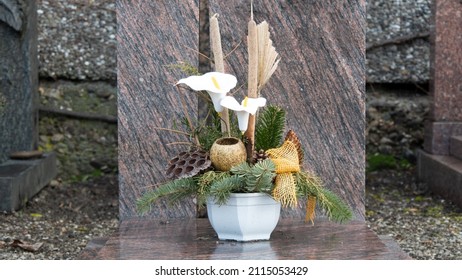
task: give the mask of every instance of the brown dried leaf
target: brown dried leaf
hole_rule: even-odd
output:
[[[15,247],[20,248],[26,251],[32,252],[36,252],[40,249],[43,244],[42,242],[32,243],[26,242],[16,239],[10,244],[11,247]]]

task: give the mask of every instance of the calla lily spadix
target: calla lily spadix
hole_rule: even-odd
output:
[[[251,98],[247,97],[239,104],[235,98],[230,96],[226,96],[220,102],[221,106],[225,107],[231,110],[235,111],[238,119],[239,130],[243,133],[247,130],[249,117],[250,114],[255,115],[259,107],[262,107],[266,105],[266,99],[262,97],[258,98]]]
[[[207,91],[213,103],[215,110],[219,113],[223,111],[223,107],[220,105],[220,101],[225,97],[228,92],[236,86],[237,82],[236,77],[230,74],[223,73],[217,72],[209,72],[199,76],[192,76],[179,80],[176,84],[185,84],[195,91],[199,91],[203,90]]]

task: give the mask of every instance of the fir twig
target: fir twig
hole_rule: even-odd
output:
[[[210,194],[211,185],[215,182],[222,180],[231,176],[228,172],[222,172],[208,171],[203,174],[199,177],[197,182],[198,186],[197,193],[198,204],[201,205],[205,204],[207,198]]]
[[[249,192],[262,192],[271,193],[272,186],[273,186],[272,182],[275,175],[275,170],[276,168],[272,160],[266,159],[252,166],[245,162],[231,168],[230,173],[237,175],[243,179],[245,183],[245,189]]]
[[[261,149],[266,150],[278,147],[281,143],[283,136],[285,124],[285,112],[283,109],[276,106],[268,106],[260,112],[258,121],[256,126],[255,137],[255,146],[257,151]]]
[[[234,175],[214,182],[211,186],[210,191],[211,195],[216,199],[217,203],[221,205],[225,203],[228,200],[231,193],[236,192],[237,189],[242,189],[242,188],[245,184],[245,183],[242,177],[235,175]]]
[[[137,209],[140,214],[148,212],[153,204],[162,198],[167,198],[169,202],[173,204],[184,198],[195,194],[197,185],[195,180],[193,177],[189,177],[170,181],[163,184],[150,191],[146,192],[137,202]]]
[[[348,221],[352,219],[353,215],[351,208],[339,197],[331,191],[324,188],[321,180],[317,177],[313,175],[309,174],[305,172],[299,172],[295,174],[297,189],[298,187],[299,196],[308,197],[312,196],[316,198],[317,203],[320,207],[326,214],[329,219],[335,222],[342,223]]]

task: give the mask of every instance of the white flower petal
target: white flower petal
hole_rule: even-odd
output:
[[[227,95],[224,93],[219,93],[215,92],[207,91],[211,99],[214,106],[215,111],[219,113],[223,111],[224,107],[220,104],[223,99]]]
[[[231,89],[235,87],[237,83],[236,77],[230,74],[223,73],[217,72],[209,72],[205,74],[200,76],[192,76],[179,80],[176,84],[185,84],[195,91],[199,91],[204,90],[211,92],[219,93],[224,94],[228,93]]]
[[[259,98],[247,98],[246,105],[246,106],[243,106],[244,110],[253,115],[256,113],[259,107],[262,107],[266,105],[266,99],[261,97]],[[244,105],[245,101],[244,99],[243,104]]]
[[[204,73],[203,77],[213,84],[213,88],[214,88],[213,92],[227,93],[237,85],[237,78],[233,75],[224,73],[216,72],[209,72],[205,74]]]
[[[238,119],[238,123],[239,129],[243,134],[247,129],[248,127],[249,115],[251,115],[247,112],[245,111],[236,111],[236,115]]]
[[[223,98],[220,103],[221,106],[225,107],[234,111],[241,111],[243,110],[243,106],[240,104],[238,102],[235,98],[230,96],[227,96]]]

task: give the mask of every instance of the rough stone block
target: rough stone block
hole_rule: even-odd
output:
[[[462,161],[452,156],[433,155],[419,150],[418,157],[418,179],[425,182],[432,191],[452,201],[460,207],[462,207]]]
[[[462,136],[452,136],[450,140],[450,155],[462,160]]]
[[[450,147],[450,140],[452,136],[458,135],[462,135],[462,122],[427,122],[425,125],[424,146],[424,150],[429,153],[433,154],[442,155],[448,155]]]
[[[57,173],[56,160],[56,155],[53,153],[48,153],[37,159],[25,160],[9,160],[0,165],[0,211],[12,212],[19,209],[25,205],[29,199],[35,195],[55,177]]]

